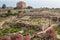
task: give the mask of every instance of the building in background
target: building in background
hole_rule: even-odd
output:
[[[16,6],[17,4],[17,7],[22,8],[26,8],[26,3],[24,1],[21,1],[17,2]]]

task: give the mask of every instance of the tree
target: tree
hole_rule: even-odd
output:
[[[11,10],[8,10],[8,13],[11,13]]]
[[[4,15],[8,16],[12,15],[12,14],[11,10],[6,11],[9,12]]]
[[[2,8],[5,9],[6,7],[5,3],[4,5],[3,3]]]
[[[30,9],[33,7],[29,6],[26,8]]]

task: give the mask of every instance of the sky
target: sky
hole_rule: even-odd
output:
[[[60,0],[21,0],[25,2],[26,2],[27,6],[31,6],[35,8],[45,7],[52,8],[60,8]],[[11,7],[15,7],[17,2],[22,1],[20,0],[0,0],[0,6],[4,5],[2,4],[6,4],[6,5]]]

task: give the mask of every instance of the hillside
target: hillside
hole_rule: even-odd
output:
[[[48,37],[48,35],[50,35],[51,36],[51,40],[56,39],[57,37],[56,35],[58,34],[58,35],[60,35],[59,31],[60,32],[59,26],[58,25],[60,25],[60,12],[59,11],[60,11],[60,9],[57,9],[57,8],[56,9],[48,9],[48,8],[37,8],[37,9],[0,9],[0,37],[7,36],[9,35],[9,36],[12,36],[13,34],[20,34],[24,36],[26,35],[29,34],[32,38],[31,39],[36,39],[36,40],[39,40],[39,38],[41,38],[42,37],[44,39],[43,37],[47,38]],[[49,28],[52,24],[56,24],[56,26],[55,25],[51,29],[54,32],[51,32],[51,35],[49,34],[50,33],[50,28],[49,31],[46,29]],[[37,34],[39,31],[41,34]],[[52,34],[55,34],[55,35],[51,36]],[[56,34],[56,31],[57,31],[57,34]],[[46,32],[45,30],[47,30]],[[44,30],[45,32],[43,32]],[[46,33],[48,31],[48,33]],[[44,34],[46,34],[45,36]],[[34,36],[36,36],[34,37]],[[41,31],[42,31],[42,32]],[[40,36],[39,35],[40,35]],[[42,35],[43,35],[43,36]],[[56,37],[55,37],[56,36]],[[52,38],[53,37],[53,38]],[[48,39],[47,40],[48,40]]]

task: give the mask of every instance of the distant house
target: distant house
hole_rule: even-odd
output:
[[[23,8],[26,8],[26,3],[22,1],[18,1],[20,2],[17,2],[16,6],[17,4],[17,7]]]

